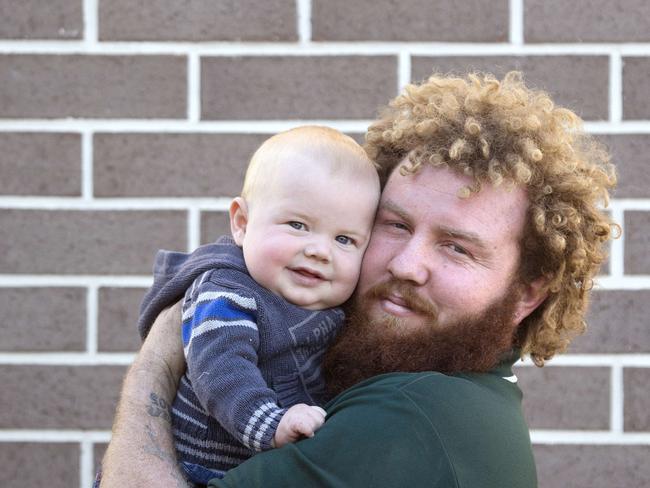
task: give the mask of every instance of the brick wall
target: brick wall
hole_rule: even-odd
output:
[[[377,110],[408,81],[424,79],[433,68],[443,72],[482,69],[501,74],[513,68],[523,69],[530,81],[585,117],[589,131],[604,136],[617,161],[621,181],[610,210],[624,228],[624,237],[613,244],[610,260],[595,290],[588,334],[576,341],[570,352],[541,370],[526,363],[519,368],[542,488],[650,486],[650,256],[650,82],[650,3],[645,1],[566,0],[211,0],[135,2],[131,0],[0,0],[0,405],[0,486],[9,488],[45,484],[52,488],[87,487],[107,441],[120,380],[138,345],[135,327],[136,312],[156,248],[190,249],[226,231],[227,200],[238,192],[245,164],[253,149],[268,135],[306,121],[328,124],[359,137]]]

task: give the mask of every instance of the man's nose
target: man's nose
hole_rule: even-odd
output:
[[[331,261],[331,245],[323,238],[316,238],[312,239],[304,248],[304,253],[307,257],[315,259],[320,261],[327,262]]]
[[[430,244],[414,235],[388,263],[388,270],[394,278],[412,283],[414,285],[420,286],[426,284],[430,277],[430,268],[433,258],[429,249]]]

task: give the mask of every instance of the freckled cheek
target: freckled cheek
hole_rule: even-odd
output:
[[[404,247],[404,243],[391,240],[387,238],[377,237],[370,242],[363,259],[363,264],[369,268],[382,272],[386,270],[388,262]]]
[[[486,296],[489,292],[491,285],[476,277],[465,275],[457,270],[446,273],[443,271],[450,271],[452,267],[448,267],[438,274],[433,287],[434,300],[442,310],[446,309],[454,315],[459,315],[469,313],[483,309],[487,301]]]

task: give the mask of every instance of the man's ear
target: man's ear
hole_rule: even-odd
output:
[[[530,283],[523,285],[520,298],[515,308],[515,321],[518,325],[529,315],[547,298],[548,294],[547,284],[548,280],[544,277],[539,277]]]
[[[229,210],[231,233],[237,245],[241,247],[243,244],[248,218],[248,207],[246,201],[241,197],[236,197],[231,203]]]

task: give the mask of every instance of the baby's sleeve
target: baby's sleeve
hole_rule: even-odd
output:
[[[220,287],[209,281],[203,281],[199,286],[189,288],[184,307],[182,330],[184,350],[187,363],[187,374],[197,397],[206,411],[213,417],[232,435],[248,448],[258,451],[269,449],[280,419],[286,410],[278,406],[275,392],[268,387],[258,367],[259,334],[258,329],[258,304],[253,295],[244,291]]]

